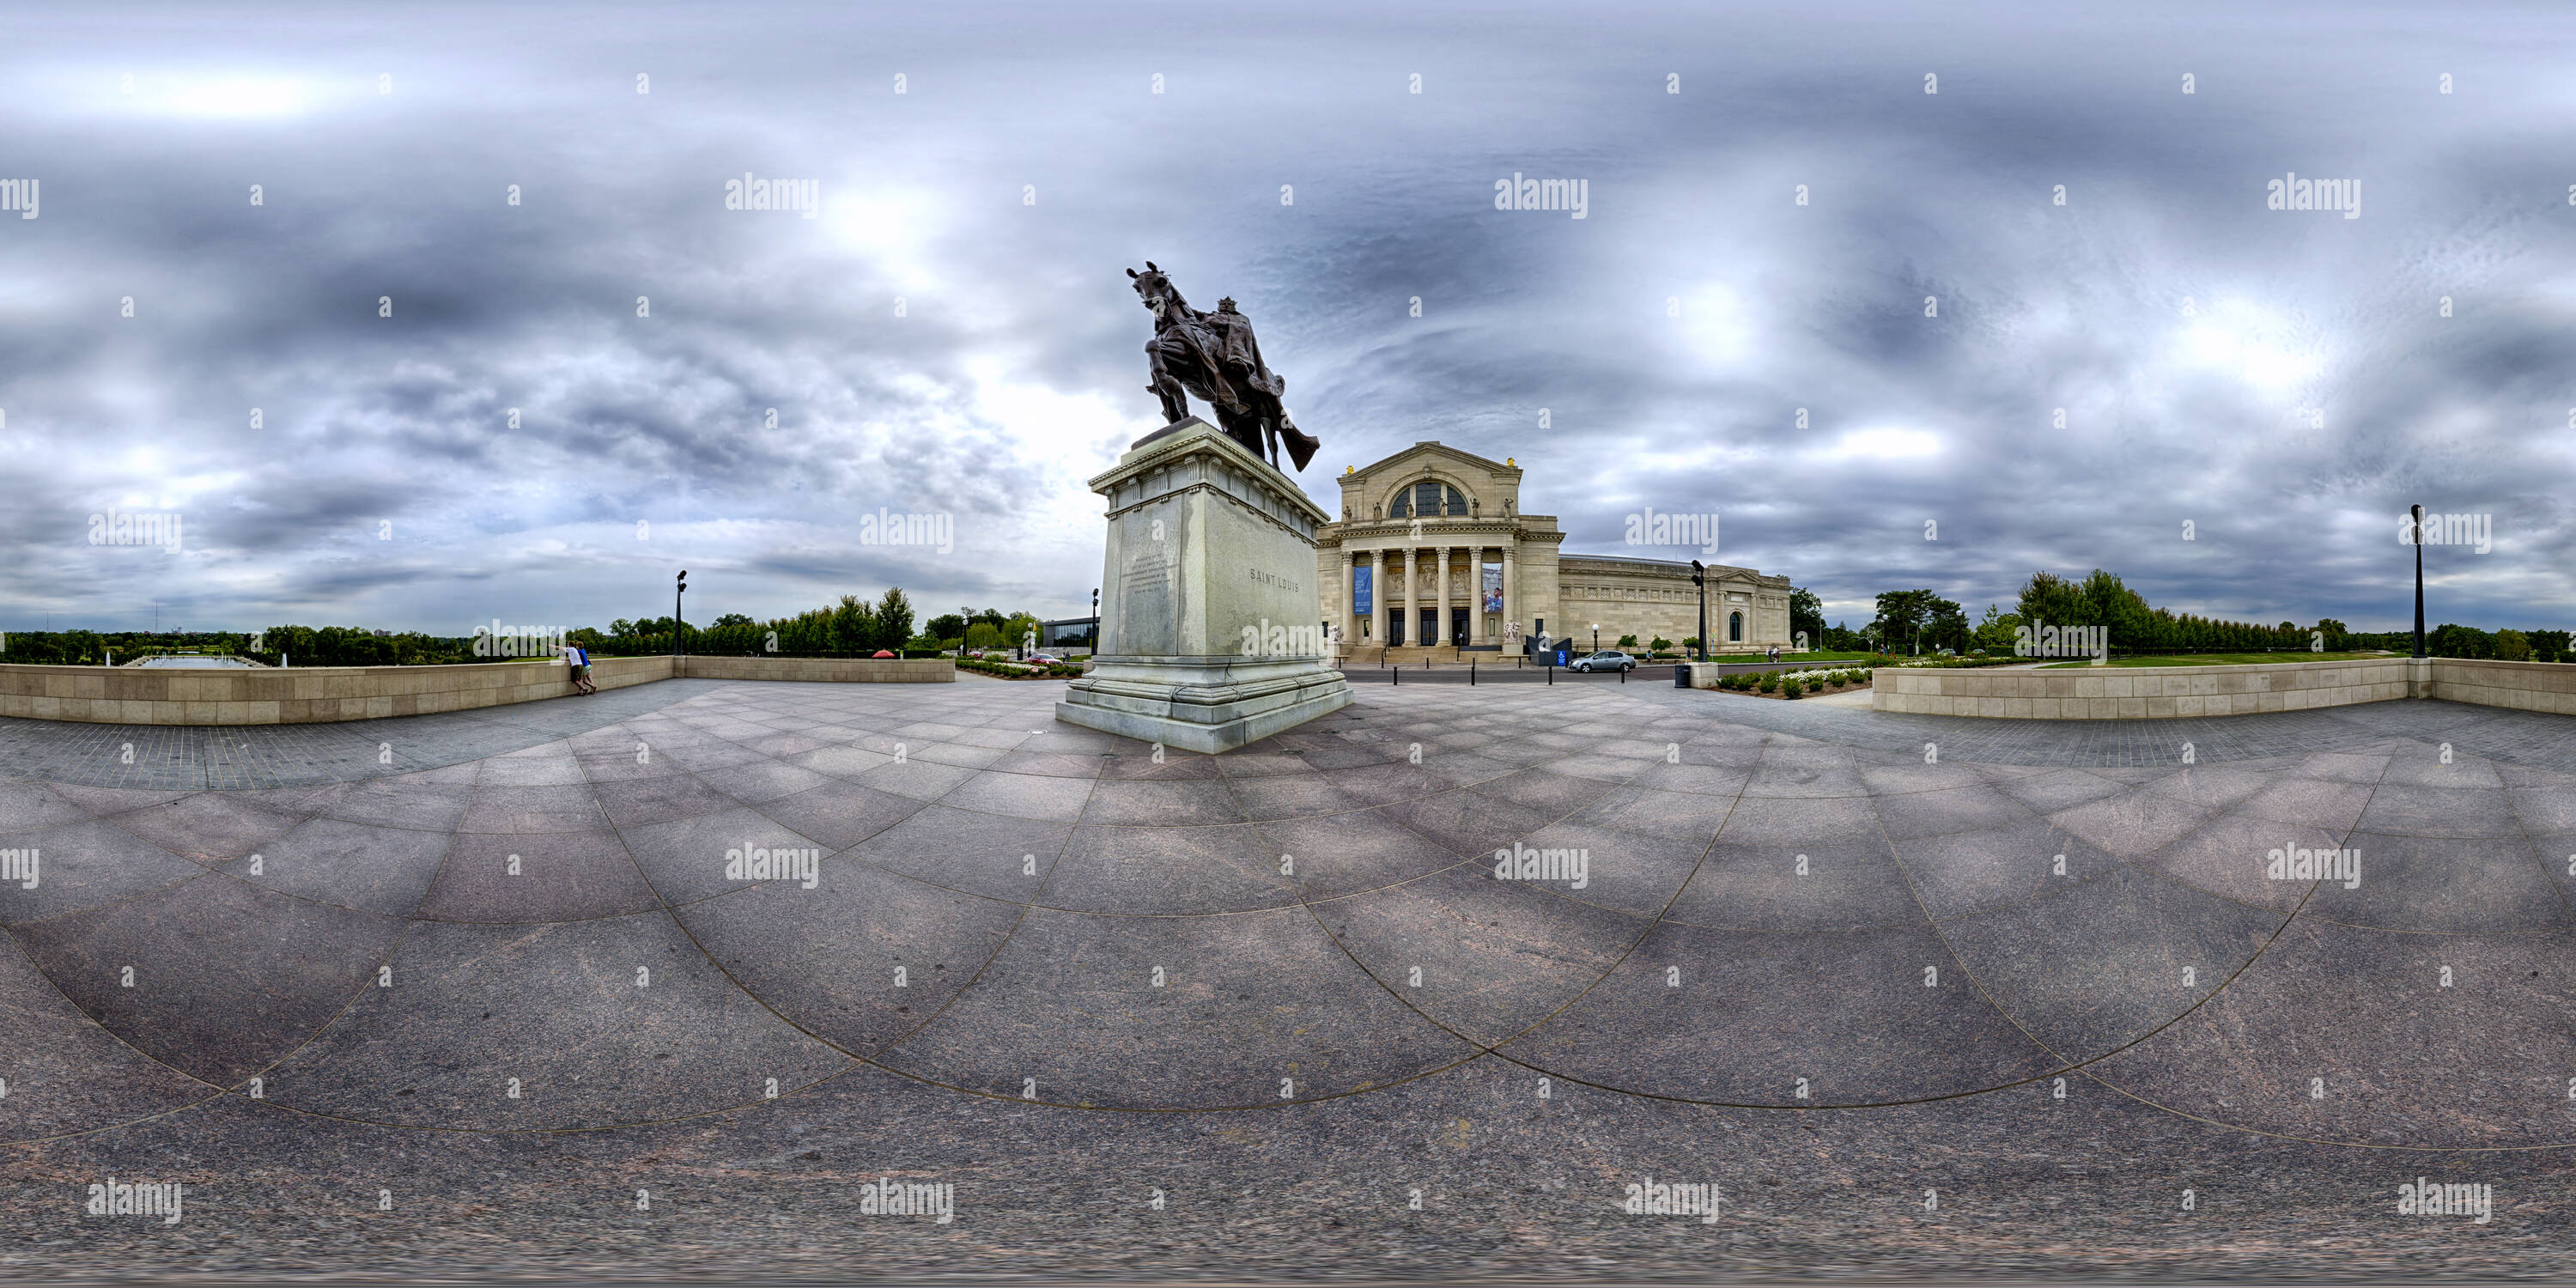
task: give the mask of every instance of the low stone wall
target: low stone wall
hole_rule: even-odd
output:
[[[2177,718],[2292,710],[2421,697],[2531,711],[2576,715],[2576,664],[2433,658],[2419,664],[2404,656],[2294,664],[2191,667],[1877,670],[1872,705],[1875,710],[2028,719],[2104,719]]]
[[[2560,714],[2576,714],[2576,664],[2450,659],[2432,659],[2433,696],[2451,701]]]
[[[696,678],[847,683],[940,683],[956,681],[956,665],[950,658],[908,659],[831,659],[817,658],[693,656],[683,659],[683,675]]]
[[[0,665],[0,716],[84,722],[153,725],[239,725],[332,722],[451,711],[562,697],[574,693],[565,666],[549,661],[511,661],[462,665],[229,669]],[[715,679],[838,682],[953,682],[955,666],[947,659],[896,660],[692,657],[680,660],[658,657],[594,658],[591,678],[602,691],[671,678],[676,674]]]
[[[1873,708],[1882,711],[2036,719],[2129,719],[2180,718],[2306,709],[2407,698],[2408,659],[2374,658],[2296,664],[2010,670],[1989,668],[1933,669],[1879,668],[1874,674]]]
[[[223,669],[0,665],[0,715],[87,722],[159,725],[236,725],[327,722],[458,710],[562,696],[572,691],[565,666],[549,662],[512,661],[469,665]],[[594,680],[600,688],[621,687],[671,677],[671,658],[601,659],[594,667]]]

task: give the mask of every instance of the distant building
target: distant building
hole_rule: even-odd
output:
[[[1092,616],[1079,618],[1044,621],[1039,624],[1038,640],[1041,651],[1076,650],[1090,651],[1095,648],[1100,617]]]
[[[1349,646],[1503,647],[1506,622],[1519,621],[1523,647],[1540,632],[1590,648],[1595,623],[1603,647],[1630,633],[1644,643],[1660,636],[1677,642],[1698,634],[1699,599],[1688,561],[1562,552],[1556,517],[1521,512],[1522,469],[1428,441],[1341,476],[1340,518],[1318,531],[1320,619],[1341,628]],[[1713,563],[1707,569],[1709,627],[1713,651],[1749,651],[1790,644],[1790,579]]]

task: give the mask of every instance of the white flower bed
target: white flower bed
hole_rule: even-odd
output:
[[[1819,682],[1829,681],[1832,677],[1856,670],[1861,671],[1865,677],[1867,668],[1836,667],[1830,668],[1783,673],[1780,680],[1784,684],[1792,680],[1800,682],[1803,687],[1813,689]]]

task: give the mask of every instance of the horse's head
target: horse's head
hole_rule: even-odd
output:
[[[1148,260],[1145,272],[1139,273],[1133,269],[1127,270],[1135,290],[1146,307],[1160,312],[1166,307],[1185,310],[1188,305],[1164,272]]]

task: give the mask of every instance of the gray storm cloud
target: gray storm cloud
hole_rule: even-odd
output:
[[[1926,584],[1981,610],[2035,569],[2114,568],[2157,604],[2224,617],[2395,627],[2408,611],[2403,506],[2493,515],[2493,552],[2431,551],[2435,620],[2566,627],[2576,289],[2568,243],[2567,25],[2542,8],[2191,7],[2085,15],[2060,6],[1628,8],[1319,5],[1197,14],[1161,6],[739,7],[701,15],[620,7],[193,10],[32,6],[0,60],[14,121],[0,177],[41,180],[41,217],[0,216],[0,461],[11,481],[0,626],[89,623],[252,627],[290,618],[455,632],[483,618],[581,623],[665,612],[670,571],[692,569],[691,615],[781,613],[895,582],[921,602],[1080,612],[1099,573],[1098,502],[1081,484],[1159,418],[1141,368],[1148,323],[1119,270],[1154,258],[1197,300],[1232,294],[1255,319],[1301,424],[1325,439],[1305,485],[1431,437],[1530,468],[1530,508],[1560,514],[1572,549],[1615,550],[1632,511],[1721,512],[1725,560],[1790,574],[1858,624],[1874,591]],[[108,507],[178,509],[189,539],[179,554],[85,544],[85,516]],[[853,516],[879,508],[955,515],[951,554],[857,544]],[[2266,182],[2291,174],[2362,182],[2363,215],[2267,209]],[[1586,215],[1494,208],[1494,181],[1517,174],[1584,180]],[[724,182],[747,173],[816,184],[818,214],[725,210]]]

